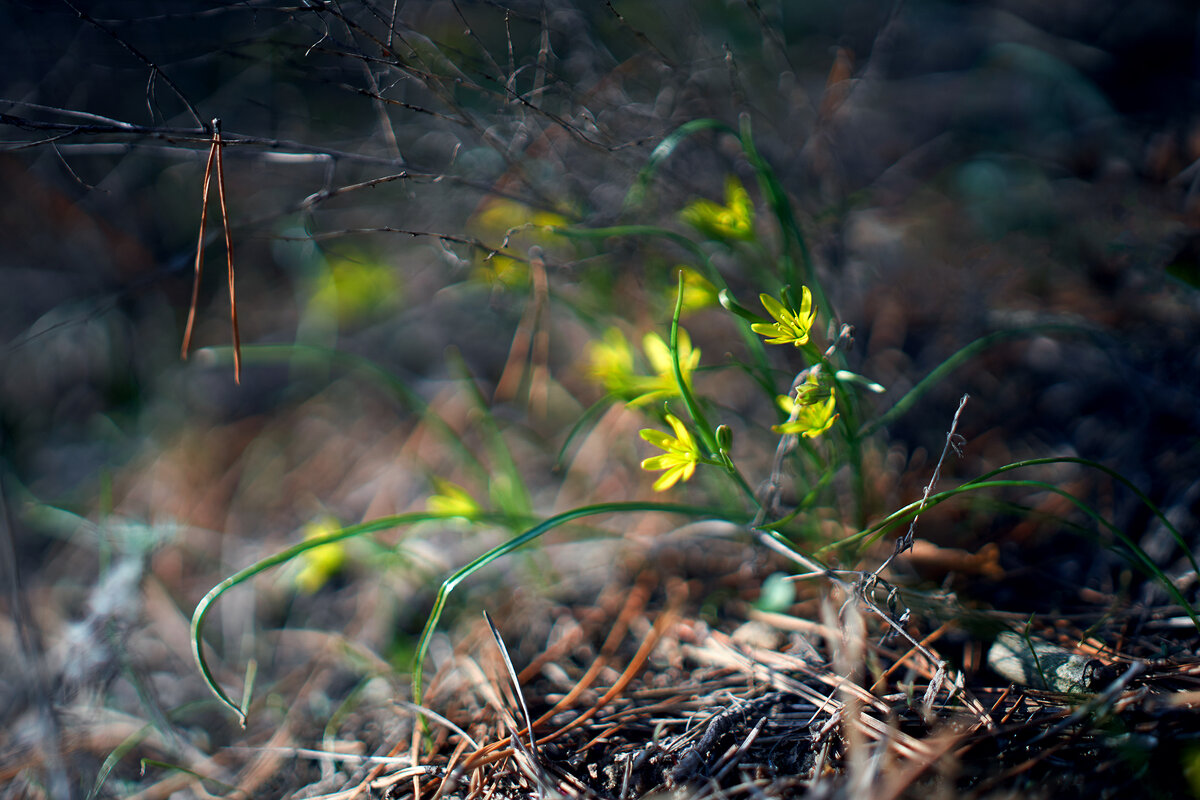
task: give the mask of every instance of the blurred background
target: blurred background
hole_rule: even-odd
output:
[[[954,482],[1021,458],[1080,455],[1120,470],[1187,532],[1200,512],[1200,196],[1200,16],[1191,2],[753,2],[269,2],[0,2],[0,474],[3,502],[0,699],[0,780],[40,775],[42,796],[85,796],[106,758],[144,724],[160,738],[137,746],[187,765],[244,735],[208,699],[191,659],[187,625],[194,605],[218,580],[317,531],[422,508],[451,481],[482,506],[544,515],[590,502],[651,497],[636,432],[645,420],[619,404],[593,412],[585,437],[570,430],[606,392],[588,371],[588,347],[616,324],[634,340],[670,321],[676,271],[690,253],[666,237],[567,238],[542,227],[651,224],[686,233],[677,212],[698,197],[721,201],[727,175],[739,176],[766,215],[743,152],[720,131],[689,136],[661,163],[635,204],[629,196],[656,145],[690,120],[746,121],[793,203],[838,321],[855,326],[854,370],[887,387],[882,411],[958,350],[990,334],[996,337],[880,433],[868,463],[873,519],[921,496],[962,393],[972,395],[959,430],[967,445],[942,478]],[[323,574],[291,564],[226,597],[211,632],[227,686],[253,658],[278,697],[296,696],[300,681],[321,681],[290,731],[321,727],[350,691],[392,693],[360,678],[407,668],[436,580],[505,536],[446,523],[347,546]],[[1154,598],[1112,553],[1058,528],[1065,501],[1050,495],[937,512],[921,522],[924,538],[973,552],[995,542],[1006,579],[973,587],[985,602],[1025,612],[1070,609],[1087,590]],[[1184,568],[1174,541],[1133,495],[1085,471],[1062,467],[1047,479],[1091,499],[1171,575]],[[244,362],[234,382],[222,218],[213,176],[204,233],[199,228],[213,118],[222,120],[224,181]],[[570,574],[549,556],[524,567],[571,592],[604,580],[603,552],[565,541]],[[727,313],[709,306],[684,321],[711,366],[739,355]],[[715,248],[710,255],[732,291],[747,301],[766,289],[743,257]],[[208,241],[190,358],[180,359],[199,235]],[[101,794],[159,786],[138,773],[123,761]],[[707,388],[747,417],[756,407],[716,375]],[[387,715],[348,723],[362,740],[387,740]],[[635,540],[663,529],[650,519],[620,532]],[[834,507],[825,521],[842,531],[858,529]],[[505,583],[497,574],[479,582],[478,597]],[[329,654],[352,649],[354,669]]]

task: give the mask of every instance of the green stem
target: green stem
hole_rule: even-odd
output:
[[[424,662],[433,636],[450,594],[463,580],[497,559],[532,541],[554,528],[580,518],[609,513],[663,512],[697,517],[728,518],[727,513],[719,509],[645,501],[604,503],[580,507],[554,516],[548,519],[478,557],[455,572],[443,582],[437,593],[433,607],[420,637],[413,667],[413,702],[418,705],[422,703]]]
[[[719,445],[714,430],[708,421],[683,375],[679,359],[678,346],[679,319],[682,309],[684,278],[682,269],[678,274],[677,296],[670,331],[670,350],[674,375],[683,400],[704,444],[710,455],[717,456],[728,473],[752,502],[758,504],[753,491],[727,454]]]
[[[904,414],[925,394],[938,382],[971,358],[1000,341],[1052,332],[1095,333],[1081,326],[1053,323],[1002,330],[981,337],[961,348],[941,363],[914,386],[886,412],[862,428],[860,435],[864,437],[887,425]]]
[[[684,278],[682,270],[678,273],[678,284],[677,297],[671,324],[669,342],[673,373],[681,396],[707,450],[709,455],[718,455],[720,451],[714,432],[698,403],[687,380],[685,380],[680,364],[678,347],[679,319],[682,309]]]
[[[957,487],[931,495],[927,498],[910,503],[874,525],[851,536],[825,546],[816,551],[818,555],[832,549],[844,547],[861,542],[864,546],[873,543],[895,526],[957,495],[982,489],[1013,487],[1038,489],[1056,494],[1067,500],[1100,526],[1108,530],[1130,554],[1126,559],[1146,575],[1158,581],[1175,602],[1180,605],[1196,627],[1200,631],[1200,618],[1174,584],[1140,546],[1114,524],[1103,517],[1089,505],[1069,492],[1047,482],[1031,480],[989,480],[985,475]],[[1039,459],[1040,463],[1071,461],[1078,463],[1090,463],[1080,459]],[[1002,471],[1030,464],[1025,462],[1019,465],[1007,465]],[[1000,471],[994,471],[989,475],[995,475]]]
[[[772,168],[759,153],[753,139],[749,115],[743,115],[740,124],[740,142],[747,159],[754,168],[759,185],[779,224],[784,243],[781,255],[783,283],[791,285],[802,283],[809,285],[815,296],[818,306],[828,319],[834,319],[833,310],[815,273],[806,240],[793,212],[791,204],[786,192]],[[793,245],[800,256],[804,276],[798,275],[790,250]]]
[[[193,656],[204,682],[220,701],[234,711],[244,728],[247,716],[246,710],[228,696],[217,683],[203,653],[202,632],[204,621],[216,600],[231,588],[275,566],[285,563],[311,549],[362,535],[431,520],[457,518],[462,514],[442,512],[413,512],[386,517],[352,526],[308,539],[258,561],[228,577],[209,590],[197,605],[191,618],[190,633]],[[476,521],[510,524],[512,520],[504,516],[491,514],[474,517]]]

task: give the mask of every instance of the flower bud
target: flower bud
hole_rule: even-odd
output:
[[[717,427],[715,433],[718,446],[722,452],[727,452],[731,449],[733,436],[732,430],[729,426],[722,424]]]

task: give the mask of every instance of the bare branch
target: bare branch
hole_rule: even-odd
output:
[[[61,1],[74,11],[82,20],[96,27],[111,37],[148,67],[151,71],[151,81],[156,74],[163,79],[185,106],[195,121],[198,127],[203,128],[204,124],[196,107],[163,70],[129,42],[79,8],[70,0]]]

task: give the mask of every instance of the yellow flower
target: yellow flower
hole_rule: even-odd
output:
[[[760,300],[763,306],[776,321],[775,323],[756,323],[751,325],[752,331],[765,337],[768,344],[792,344],[798,348],[809,341],[809,335],[817,313],[813,307],[811,293],[807,286],[801,286],[801,302],[799,311],[789,307],[767,294],[760,294]]]
[[[681,211],[682,219],[710,238],[728,240],[751,240],[755,237],[754,226],[754,208],[748,193],[739,180],[732,175],[727,177],[725,187],[725,206],[705,199],[696,200]]]
[[[618,328],[611,327],[605,331],[601,340],[591,342],[588,349],[589,363],[588,374],[601,384],[610,393],[624,397],[632,392],[635,379],[633,352],[627,340]]]
[[[639,434],[645,441],[667,452],[642,460],[641,468],[649,471],[666,470],[652,485],[655,491],[664,491],[672,487],[680,480],[688,481],[694,473],[696,465],[702,457],[693,437],[680,420],[673,415],[667,413],[666,418],[675,433],[674,437],[656,429],[642,429]]]
[[[364,254],[353,254],[346,256],[331,257],[323,263],[314,283],[308,308],[323,317],[345,323],[382,314],[395,307],[400,297],[400,288],[395,267]]]
[[[462,487],[450,481],[435,477],[433,481],[436,492],[427,499],[426,506],[428,511],[440,513],[452,514],[469,520],[478,515],[482,510],[474,498]]]
[[[301,568],[294,578],[294,582],[298,589],[307,594],[315,593],[343,568],[346,560],[346,551],[343,542],[332,542],[311,548],[300,554]],[[309,540],[332,533],[340,529],[340,524],[330,516],[322,520],[308,524],[305,528],[305,539]]]
[[[632,348],[618,328],[609,328],[600,341],[592,342],[589,348],[589,374],[611,393],[626,400],[631,405],[642,405],[656,400],[679,396],[679,390],[674,373],[669,346],[659,334],[649,333],[643,338],[643,350],[654,375],[642,375],[635,372]],[[681,373],[690,388],[692,373],[699,364],[701,352],[693,348],[686,330],[679,328],[678,347]]]
[[[676,379],[669,345],[657,333],[647,333],[643,339],[643,351],[655,375],[642,377],[637,386],[640,394],[629,401],[629,405],[635,406],[642,405],[661,399],[679,396],[679,387]],[[701,353],[699,349],[693,349],[690,338],[685,329],[679,327],[677,340],[680,371],[684,382],[690,389],[692,374],[699,364]]]
[[[817,394],[815,387],[811,388],[806,384],[797,391],[798,398],[794,399],[789,395],[778,396],[777,401],[782,410],[789,415],[788,421],[779,425],[772,426],[772,430],[779,434],[802,435],[812,439],[828,430],[839,415],[835,412],[836,400],[832,391],[823,401]]]

